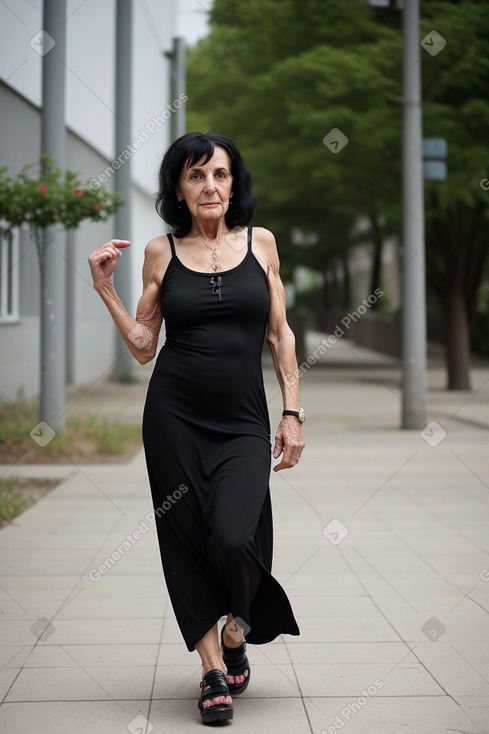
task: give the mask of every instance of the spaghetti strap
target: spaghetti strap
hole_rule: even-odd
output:
[[[171,233],[167,233],[167,235],[170,245],[173,258],[174,257],[176,257],[174,242],[173,236]]]
[[[248,251],[250,251],[251,253],[252,247],[252,227],[248,227],[248,241],[247,239]]]

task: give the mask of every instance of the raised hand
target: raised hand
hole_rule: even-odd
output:
[[[88,259],[92,276],[94,288],[96,289],[108,281],[111,277],[117,264],[118,259],[122,254],[121,249],[129,247],[131,243],[126,240],[112,239],[111,241],[103,245],[92,253]]]

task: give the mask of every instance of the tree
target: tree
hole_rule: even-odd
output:
[[[426,9],[427,18],[423,20],[422,33],[435,29],[447,42],[447,46],[433,58],[427,54],[423,61],[424,128],[426,137],[446,137],[448,148],[448,176],[445,182],[426,184],[426,244],[428,281],[439,301],[445,324],[448,376],[448,389],[470,389],[470,320],[474,318],[485,265],[489,260],[488,223],[488,194],[479,183],[487,177],[487,141],[489,134],[489,102],[487,98],[489,83],[489,19],[485,5],[465,0],[457,4],[445,2],[430,2]]]
[[[376,248],[371,285],[378,284],[382,242],[387,233],[399,232],[402,218],[401,179],[401,13],[382,13],[371,8],[362,0],[238,0],[215,0],[210,35],[189,54],[189,125],[197,129],[214,129],[236,139],[250,167],[258,200],[257,219],[263,219],[277,233],[286,273],[300,260],[324,272],[338,259],[345,261],[355,220],[360,216],[370,219]],[[488,195],[478,183],[489,174],[484,169],[489,112],[486,96],[488,85],[489,18],[482,3],[466,0],[455,3],[432,0],[422,3],[422,37],[435,27],[448,43],[436,57],[423,50],[424,136],[446,136],[449,150],[449,177],[446,183],[426,185],[427,282],[440,299],[447,323],[447,359],[450,388],[467,387],[469,362],[468,319],[474,305],[487,252],[483,234],[486,224]],[[289,241],[292,227],[318,234],[317,246],[298,251]],[[324,135],[338,128],[349,142],[337,152],[323,143]]]
[[[44,251],[50,244],[48,236],[43,236],[54,224],[61,224],[67,229],[76,229],[83,220],[88,219],[95,221],[105,220],[123,203],[119,193],[111,194],[102,186],[95,189],[81,184],[78,173],[67,170],[62,180],[60,169],[56,168],[54,160],[47,155],[43,155],[39,164],[33,163],[24,167],[15,178],[11,178],[6,167],[0,169],[0,235],[10,237],[12,228],[28,223],[37,253],[40,271],[40,291],[42,304],[45,285]]]

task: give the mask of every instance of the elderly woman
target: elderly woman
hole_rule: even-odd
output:
[[[95,289],[103,299],[133,356],[143,365],[155,357],[160,329],[164,318],[167,338],[159,353],[148,389],[143,418],[143,439],[163,569],[174,612],[188,650],[197,650],[203,663],[199,709],[204,723],[233,718],[232,696],[243,692],[251,679],[245,643],[267,643],[283,633],[300,634],[286,592],[271,574],[273,536],[269,482],[271,459],[270,427],[261,366],[261,353],[266,333],[283,399],[284,413],[276,432],[273,457],[280,460],[273,471],[295,467],[302,453],[304,412],[299,403],[296,362],[294,337],[286,321],[285,299],[274,236],[266,229],[248,227],[256,204],[251,192],[251,177],[235,144],[223,135],[187,133],[172,144],[162,160],[156,206],[161,217],[173,228],[173,233],[155,237],[146,245],[143,269],[143,291],[133,320],[118,298],[110,278],[128,241],[112,240],[93,252],[89,259]],[[219,646],[218,621],[226,616]]]

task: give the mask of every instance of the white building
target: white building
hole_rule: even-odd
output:
[[[187,41],[192,42],[205,31],[206,18],[201,5],[181,0],[179,8],[174,0],[133,0],[133,25],[132,114],[130,143],[138,137],[144,140],[132,156],[132,232],[114,232],[113,218],[106,223],[83,223],[79,229],[68,233],[66,318],[67,324],[67,372],[69,383],[90,383],[106,374],[114,360],[114,326],[104,306],[92,287],[87,258],[91,251],[113,237],[131,239],[131,267],[133,274],[133,302],[125,305],[133,314],[141,289],[141,270],[144,246],[150,238],[166,230],[153,207],[160,161],[169,143],[169,125],[161,114],[171,102],[169,88],[169,62],[163,53],[170,50],[174,35],[187,35]],[[115,150],[115,0],[68,0],[66,27],[66,119],[67,137],[66,168],[80,172],[82,182],[97,178],[121,152]],[[0,167],[7,165],[12,176],[25,165],[40,159],[41,57],[33,41],[42,29],[42,0],[7,0],[0,5]],[[36,251],[27,231],[16,232],[10,249],[3,241],[0,263],[0,400],[13,399],[20,395],[29,396],[39,393],[39,275]],[[113,181],[108,179],[107,188],[113,190]]]

